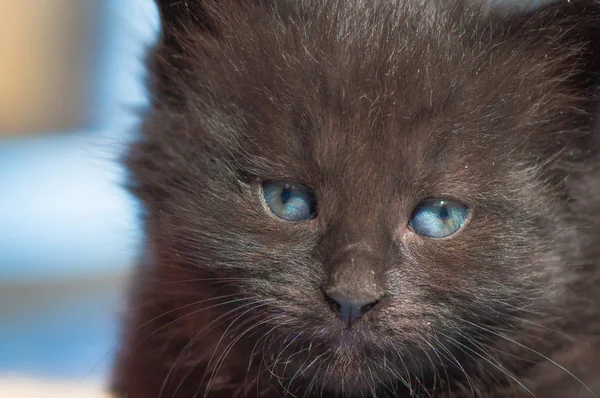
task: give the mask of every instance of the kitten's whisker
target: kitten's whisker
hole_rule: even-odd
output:
[[[492,348],[480,341],[475,340],[471,336],[464,333],[459,333],[459,336],[463,338],[469,342],[473,347],[479,349],[483,355],[485,355],[489,360],[494,362],[498,367],[503,367],[502,362],[488,351],[486,348]],[[498,385],[502,385],[502,382],[495,376],[493,372],[489,371],[487,368],[483,367],[483,369],[494,381]],[[476,360],[476,358],[462,350],[462,352],[466,354],[470,357]],[[478,333],[477,333],[477,336],[486,337]],[[514,391],[514,385],[511,383],[512,387]]]
[[[295,396],[290,390],[292,385],[296,378],[303,374],[318,360],[324,356],[329,354],[329,348],[326,351],[314,358],[309,365],[305,367],[305,364],[310,360],[310,356],[300,365],[298,369],[295,373],[291,378],[287,384],[287,386],[282,385],[285,391],[285,396],[290,395]],[[290,363],[290,358],[299,353],[307,350],[310,354],[310,348],[313,344],[312,338],[307,349],[301,350],[298,352],[291,355],[286,361],[283,372],[285,374],[289,361]]]
[[[184,348],[182,349],[175,362],[171,367],[164,380],[160,391],[159,396],[162,396],[167,383],[173,372],[179,365],[180,358],[182,358],[182,355],[194,345],[203,337],[205,333],[209,332],[212,328],[216,327],[227,320],[228,317],[233,316],[237,310],[260,302],[262,301],[255,301],[253,302],[249,302],[228,311],[222,314],[203,327],[202,329],[195,333],[193,337],[188,342]],[[182,382],[178,386],[173,395],[177,392],[187,377],[193,370],[195,366],[192,366],[185,376]],[[193,314],[187,314],[192,316]]]
[[[240,298],[206,307],[191,312],[181,316],[169,322],[154,330],[142,339],[136,346],[138,347],[154,335],[175,323],[176,323],[187,317],[195,315],[203,311],[215,308],[224,305],[232,304],[232,303],[246,300],[250,300],[245,298]],[[192,338],[180,352],[177,356],[173,364],[170,368],[166,375],[159,392],[159,398],[163,394],[169,379],[172,373],[179,365],[180,360],[185,352],[194,344],[195,339]],[[183,308],[191,306],[189,304],[184,306],[178,307],[168,312],[180,311]],[[191,303],[191,305],[197,305],[208,300],[201,300],[203,301]],[[221,299],[225,297],[231,297],[228,295],[226,296],[221,296],[215,299]],[[221,316],[226,316],[232,311],[229,311]],[[154,318],[157,319],[161,316]],[[245,304],[243,307],[249,304]],[[148,325],[151,322],[147,322]]]
[[[273,332],[278,328],[286,324],[284,323],[278,323],[262,335],[255,343],[250,353],[244,384],[245,388],[246,395],[249,390],[251,384],[255,382],[258,383],[259,381],[259,375],[261,374],[260,367],[261,364],[259,362],[259,368],[256,374],[258,374],[252,382],[249,381],[248,377],[251,371],[253,361],[256,354],[256,351],[258,347],[264,340],[268,339]]]
[[[461,372],[465,375],[467,383],[473,397],[475,396],[475,393],[473,385],[474,384],[479,388],[478,383],[469,375],[460,362],[452,352],[452,351],[447,348],[437,337],[433,339],[438,343],[441,348],[443,352],[441,354],[445,356],[448,360],[456,365]]]
[[[462,320],[466,323],[474,327],[478,328],[512,343],[524,349],[537,355],[551,363],[566,373],[579,383],[583,387],[594,397],[597,397],[595,393],[580,379],[575,375],[563,366],[538,351],[531,348],[508,337],[489,329],[466,320]]]
[[[403,367],[406,373],[406,378],[402,377],[400,379],[401,382],[408,388],[411,395],[411,397],[414,393],[413,386],[412,388],[411,374],[403,359],[403,355],[400,353],[395,345],[392,345],[392,349],[395,351],[398,358],[400,360]]]
[[[226,346],[217,362],[215,367],[212,372],[211,376],[207,384],[205,396],[210,390],[211,385],[213,380],[216,376],[220,370],[227,356],[231,351],[236,343],[243,338],[246,334],[255,329],[265,324],[276,320],[282,317],[282,315],[277,315],[279,316],[274,316],[255,323],[243,331]],[[259,308],[259,305],[250,309],[249,311]],[[246,314],[244,313],[237,318],[240,318]],[[253,321],[256,317],[251,319]],[[217,348],[219,345],[217,343]],[[209,366],[210,368],[210,361]]]
[[[447,339],[452,343],[458,348],[461,347],[466,350],[472,353],[503,373],[518,384],[533,397],[538,397],[530,390],[519,380],[513,375],[505,369],[498,365],[493,362],[478,352],[464,344],[449,336],[439,332],[443,337]]]
[[[319,396],[322,398],[323,396],[325,386],[328,381],[330,376],[331,376],[331,362],[329,362],[325,371],[324,374],[323,383],[322,381],[321,387],[319,392]]]
[[[314,372],[313,377],[312,377],[310,382],[306,388],[306,390],[303,396],[303,398],[308,398],[310,395],[317,379],[319,374],[319,372],[323,365],[321,362],[318,366],[317,370]]]
[[[218,296],[196,301],[176,307],[170,310],[166,311],[143,323],[137,327],[134,331],[138,331],[143,328],[165,316],[192,306],[203,304],[207,302],[219,300],[225,298],[239,296],[239,294],[227,294],[229,295]]]
[[[263,301],[254,306],[247,309],[237,316],[222,333],[221,338],[217,342],[214,349],[210,359],[207,364],[206,369],[210,369],[217,351],[221,345],[225,337],[231,328],[237,321],[243,317],[248,313],[264,306],[267,302],[272,300],[263,300]],[[206,387],[205,397],[209,391],[217,371],[220,369],[219,361],[218,360],[215,368],[212,372]],[[230,348],[228,349],[229,346],[227,346],[224,351],[221,355],[228,355]],[[249,322],[254,320],[256,318],[250,318],[250,320],[246,320],[242,325]],[[233,339],[234,344],[240,339]],[[203,382],[205,376],[202,376],[201,383]]]
[[[232,317],[236,316],[229,324],[221,334],[221,336],[215,345],[210,358],[206,364],[204,373],[198,384],[202,385],[209,369],[210,369],[218,349],[226,336],[236,322],[249,312],[250,312],[265,305],[269,300],[257,300],[247,305],[233,309]],[[213,369],[207,385],[206,384],[204,396],[209,393],[215,373]],[[256,316],[245,320],[239,327],[241,327],[246,323],[254,321],[261,314],[257,314]],[[178,389],[183,385],[183,381],[191,374],[194,368],[193,366],[187,373],[182,382],[179,384]],[[239,314],[236,312],[245,307],[250,307],[251,308],[247,308]],[[214,322],[214,321],[208,324],[207,327]]]
[[[509,352],[502,350],[498,340],[495,340],[490,337],[489,334],[485,334],[484,332],[477,330],[470,330],[469,332],[475,334],[479,339],[487,341],[479,341],[479,344],[486,347],[488,349],[505,356],[527,362],[534,363],[535,361],[529,358],[525,358]],[[498,358],[499,364],[501,362]]]
[[[298,372],[293,376],[288,384],[290,386],[296,378],[304,374],[319,360],[324,356],[329,354],[329,350],[326,350],[325,352],[315,357],[306,367],[302,366]]]
[[[290,340],[290,341],[283,349],[279,351],[279,353],[276,358],[275,357],[274,363],[278,363],[279,359],[283,353],[284,352],[288,349],[290,345],[294,343],[303,333],[301,330],[293,339]]]
[[[163,287],[176,284],[190,283],[201,282],[222,283],[233,282],[247,282],[252,281],[252,278],[244,277],[211,277],[207,278],[198,278],[184,279],[172,281],[155,283],[150,283],[149,286],[152,287]]]
[[[230,314],[219,321],[215,322],[217,319],[214,320],[203,328],[203,329],[194,336],[195,343],[199,342],[202,336],[206,333],[231,319],[237,315],[234,311],[230,311]],[[177,391],[182,387],[184,382],[198,365],[205,362],[204,356],[197,359],[193,365],[189,368],[176,390]],[[252,317],[242,324],[239,327],[260,317],[260,315],[255,315],[257,316]],[[205,364],[205,371],[200,381],[204,380],[204,379],[209,368],[209,366]],[[204,385],[200,382],[197,392],[196,390],[196,395],[200,392],[200,388]],[[235,322],[235,318],[228,324],[230,325]],[[215,349],[219,348],[217,346]]]
[[[507,318],[511,318],[515,320],[520,324],[518,327],[508,323],[509,322],[503,322],[511,327],[507,329],[500,326],[496,326],[493,328],[497,331],[503,331],[509,333],[513,333],[517,330],[521,336],[522,335],[537,340],[544,341],[544,339],[535,335],[530,334],[526,334],[524,328],[524,324],[550,332],[559,336],[570,342],[575,342],[578,340],[567,333],[560,330],[557,330],[541,324],[529,319],[521,317],[511,314],[505,314],[504,317]],[[549,316],[545,314],[541,313],[539,318],[543,318],[546,321],[548,321]],[[559,319],[558,317],[553,319]]]
[[[187,317],[195,315],[201,312],[219,307],[224,305],[228,305],[234,303],[246,300],[250,300],[250,298],[241,298],[237,298],[226,302],[220,303],[207,307],[203,307],[199,309],[183,315],[167,323],[162,325],[158,328],[154,330],[142,339],[138,346],[146,340],[162,330],[182,320]],[[176,308],[167,312],[171,313],[179,311],[184,308],[195,305],[199,303],[195,302],[188,304]],[[157,319],[166,314],[167,313],[155,318]]]
[[[450,379],[447,370],[447,368],[439,353],[431,343],[425,339],[424,338],[424,342],[429,346],[436,356],[440,362],[440,367],[441,365],[443,369],[445,374],[445,380],[447,381],[448,387],[449,385]],[[435,371],[439,376],[442,380],[441,376],[438,371],[436,366],[432,362],[432,366],[435,370]],[[449,386],[449,395],[451,395],[450,388]]]
[[[427,358],[432,367],[433,371],[433,386],[431,387],[432,391],[435,391],[437,386],[438,378],[442,378],[439,374],[438,370],[433,361],[423,346],[422,348],[419,344],[420,351],[421,350]],[[432,396],[431,395],[428,391],[428,389],[425,390],[426,394],[430,397]],[[443,367],[443,364],[439,365]]]
[[[430,395],[426,386],[424,385],[422,380],[417,375],[415,378],[416,382],[417,381],[419,389],[418,392],[424,391],[428,396]],[[419,372],[421,376],[422,379],[423,377],[423,370],[421,364],[418,365],[419,369]],[[415,361],[412,355],[411,356],[412,363],[416,365]]]

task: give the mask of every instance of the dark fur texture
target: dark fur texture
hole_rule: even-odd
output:
[[[531,12],[501,13],[461,1],[377,0],[181,0],[159,1],[164,23],[163,41],[151,55],[152,107],[143,129],[143,138],[132,147],[128,159],[134,190],[147,209],[147,253],[134,281],[131,308],[115,379],[116,390],[128,398],[329,396],[426,397],[592,397],[600,394],[600,186],[596,80],[600,50],[600,1],[564,1]],[[406,225],[417,203],[428,197],[451,197],[471,207],[469,224],[451,238],[435,240],[415,235]],[[264,179],[289,179],[312,187],[318,200],[318,218],[304,223],[283,222],[264,209],[258,186]],[[331,310],[322,293],[323,287],[334,282],[350,291],[373,283],[385,296],[349,331]]]

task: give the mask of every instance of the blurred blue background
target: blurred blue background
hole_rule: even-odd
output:
[[[57,123],[40,124],[37,131],[30,126],[19,132],[19,124],[12,124],[9,129],[0,117],[0,376],[9,374],[74,380],[87,379],[105,379],[109,371],[118,331],[118,316],[124,302],[124,279],[134,263],[141,235],[137,217],[137,204],[122,187],[125,175],[118,160],[128,140],[134,137],[141,112],[146,104],[143,57],[158,33],[158,15],[152,0],[90,0],[91,7],[81,7],[69,18],[80,18],[79,32],[87,32],[91,38],[83,45],[87,51],[73,51],[62,62],[69,65],[80,63],[87,66],[79,79],[71,83],[81,89],[73,106],[85,103],[85,118],[68,118],[63,130],[55,130]],[[27,12],[7,4],[0,6],[0,14],[22,17],[21,23],[35,25]],[[8,75],[0,76],[0,88],[14,80],[21,69],[18,64]],[[51,97],[58,107],[69,101],[61,90],[55,90]],[[48,26],[42,26],[40,37],[50,35]],[[0,96],[0,107],[15,104],[11,99],[3,103]],[[62,112],[63,108],[57,108],[52,115]],[[16,57],[22,53],[17,46]]]

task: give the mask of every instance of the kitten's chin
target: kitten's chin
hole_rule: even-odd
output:
[[[367,334],[354,330],[339,330],[329,335],[325,339],[303,342],[296,348],[297,352],[280,368],[284,376],[281,380],[294,381],[304,386],[309,385],[317,391],[327,391],[348,394],[359,394],[370,391],[376,386],[393,382],[403,370],[398,369],[386,359],[394,356],[390,353],[385,353]]]
[[[351,350],[340,349],[339,351],[327,358],[323,358],[320,366],[313,366],[303,373],[303,383],[309,382],[315,385],[316,390],[328,391],[338,393],[357,395],[377,389],[383,384],[391,383],[396,379],[393,372],[383,364],[383,357],[378,365],[372,359],[367,363],[365,355],[353,356]]]

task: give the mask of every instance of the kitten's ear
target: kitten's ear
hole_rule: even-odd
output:
[[[515,48],[519,48],[525,56],[532,58],[530,63],[539,73],[540,82],[538,89],[554,93],[546,97],[537,111],[540,134],[531,134],[530,139],[533,149],[543,151],[544,159],[555,159],[547,166],[556,170],[563,169],[569,165],[581,165],[584,160],[593,160],[600,152],[599,110],[600,100],[600,0],[559,0],[532,10],[501,15],[497,19],[498,26],[503,33],[500,39]]]
[[[168,42],[172,37],[177,35],[179,31],[192,24],[197,28],[210,32],[214,31],[214,23],[209,13],[209,9],[214,1],[208,0],[156,0],[161,20],[162,32],[164,37]]]
[[[196,31],[200,30],[212,34],[216,33],[220,18],[225,20],[220,22],[227,22],[229,18],[244,12],[255,5],[274,6],[277,0],[156,0],[161,19],[163,34],[167,39],[172,35],[176,35],[183,29],[193,25]]]
[[[503,8],[504,17],[512,21],[508,25],[508,34],[514,39],[519,40],[523,39],[535,44],[536,43],[552,50],[548,55],[561,58],[570,65],[571,71],[575,72],[572,77],[579,87],[584,86],[590,88],[599,84],[600,66],[600,0],[558,0],[536,7],[531,7],[534,2],[530,2],[528,7],[522,8]]]

